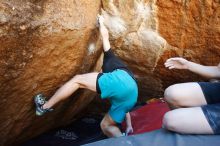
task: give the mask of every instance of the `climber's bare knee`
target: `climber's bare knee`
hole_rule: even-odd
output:
[[[86,88],[88,89],[96,92],[96,83],[97,77],[99,73],[95,72],[94,73],[90,73],[79,75],[77,75],[73,78],[74,82],[79,84],[80,88]]]

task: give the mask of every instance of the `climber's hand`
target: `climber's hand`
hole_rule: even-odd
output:
[[[97,16],[97,20],[99,25],[104,25],[104,17],[103,16],[98,14]]]
[[[132,126],[128,126],[126,129],[126,135],[133,133],[133,127]]]
[[[104,24],[104,20],[103,16],[99,15],[97,17],[99,25],[99,30],[103,40],[108,40],[109,38],[109,34],[107,29]]]

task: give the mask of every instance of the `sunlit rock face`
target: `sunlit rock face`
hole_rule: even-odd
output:
[[[94,95],[92,92],[88,92],[78,91],[74,96],[55,107],[55,111],[43,117],[36,117],[33,101],[33,96],[40,92],[44,93],[46,96],[50,96],[64,83],[76,74],[86,73],[95,70],[97,61],[101,53],[101,46],[98,31],[96,27],[96,16],[99,12],[101,5],[101,1],[97,0],[36,0],[0,0],[0,65],[0,125],[0,140],[2,145],[13,145],[18,142],[21,142],[57,126],[67,124],[75,119],[76,114],[80,115],[82,110],[93,99]]]
[[[43,117],[36,117],[33,101],[33,96],[37,93],[42,92],[49,97],[63,84],[68,80],[75,75],[100,70],[101,41],[96,26],[96,16],[100,11],[106,20],[105,24],[108,28],[110,32],[110,39],[112,48],[116,54],[125,61],[125,62],[134,73],[138,80],[141,100],[146,100],[146,97],[161,97],[165,88],[174,83],[201,80],[198,76],[192,74],[186,71],[171,71],[164,68],[164,61],[170,57],[179,56],[207,65],[215,65],[219,62],[220,36],[220,5],[218,0],[193,1],[179,0],[94,0],[0,0],[0,86],[0,139],[2,145],[15,145],[48,130],[68,123],[74,120],[93,99],[96,94],[85,90],[79,90],[70,98],[55,107],[55,111]]]

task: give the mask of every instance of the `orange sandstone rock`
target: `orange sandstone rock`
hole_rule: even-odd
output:
[[[101,11],[106,20],[106,25],[109,29],[112,48],[118,56],[122,58],[132,71],[133,71],[139,82],[140,92],[140,100],[146,100],[146,97],[161,97],[165,88],[170,85],[175,83],[202,80],[198,76],[186,71],[181,70],[171,71],[165,68],[163,64],[170,57],[179,56],[184,57],[190,60],[207,65],[217,65],[220,61],[219,57],[220,41],[220,6],[219,1],[215,0],[198,1],[176,0],[106,0],[64,0],[54,1],[50,0],[46,1],[42,0],[35,1],[27,0],[17,0],[13,1],[5,0],[0,0],[0,7],[0,108],[0,139],[2,145],[10,145],[22,142],[30,138],[48,130],[59,126],[67,124],[74,120],[93,99],[97,95],[87,90],[79,90],[70,98],[56,106],[54,112],[39,118],[34,115],[34,107],[32,97],[37,93],[42,91],[45,95],[50,96],[64,83],[75,75],[100,70],[100,64],[99,58],[102,50],[98,32],[95,26],[96,22],[96,15]]]

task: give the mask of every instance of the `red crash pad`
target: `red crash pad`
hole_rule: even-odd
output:
[[[138,134],[151,131],[153,130],[160,129],[162,125],[162,120],[165,113],[170,110],[167,104],[167,103],[164,102],[159,100],[160,101],[155,101],[139,108],[138,109],[131,112],[130,111],[131,116],[132,124],[134,132],[130,135]],[[126,126],[125,121],[122,125],[122,127],[124,130]]]

